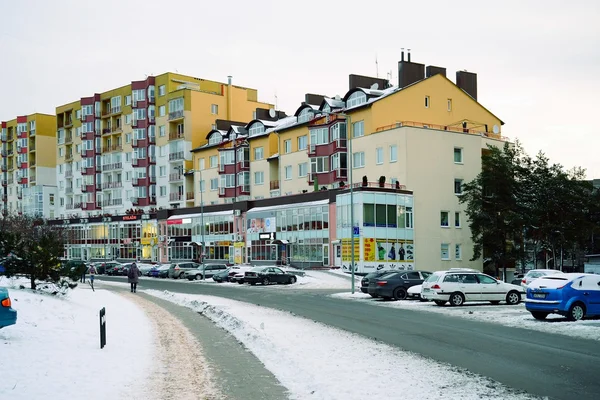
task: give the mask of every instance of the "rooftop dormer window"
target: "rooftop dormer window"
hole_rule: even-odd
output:
[[[222,142],[222,136],[220,133],[216,132],[210,136],[208,143],[210,145],[214,145],[218,144]]]
[[[249,131],[249,135],[250,137],[259,135],[265,132],[265,128],[263,124],[259,122],[255,122],[250,128]]]
[[[363,104],[367,102],[367,98],[365,93],[361,91],[357,91],[352,94],[349,97],[346,102],[346,108],[350,108]]]
[[[297,118],[298,119],[298,123],[302,123],[310,121],[314,116],[314,114],[313,110],[309,108],[304,108],[299,114]]]

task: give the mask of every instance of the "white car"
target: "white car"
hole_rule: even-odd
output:
[[[421,298],[421,293],[422,285],[415,285],[408,288],[407,293],[407,297],[413,299],[418,299],[422,301],[426,301],[428,300]]]
[[[559,270],[547,269],[532,269],[527,272],[523,278],[521,282],[521,286],[523,286],[526,290],[531,283],[533,281],[541,277],[550,275],[559,274],[563,273]]]
[[[449,302],[451,306],[460,306],[467,302],[489,301],[493,304],[498,304],[503,301],[510,305],[518,304],[525,292],[523,287],[503,282],[495,279],[479,271],[467,269],[453,269],[446,271],[441,271],[435,272],[431,275],[423,282],[421,292],[421,298],[434,301],[438,306],[442,306]]]

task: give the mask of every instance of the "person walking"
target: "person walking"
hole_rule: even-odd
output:
[[[80,270],[80,283],[85,283],[86,279],[87,266],[84,262],[83,264],[81,264],[79,268]]]
[[[141,274],[140,270],[138,269],[137,264],[133,262],[130,267],[128,273],[128,282],[130,283],[131,287],[131,292],[136,293],[137,286],[138,280],[139,282],[139,277]]]
[[[91,265],[88,272],[89,274],[89,279],[92,290],[95,292],[94,285],[94,281],[95,275],[97,272],[97,271],[94,265]]]

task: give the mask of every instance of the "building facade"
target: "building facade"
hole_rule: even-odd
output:
[[[3,213],[27,214],[33,216],[42,216],[46,218],[54,218],[58,216],[57,209],[58,200],[54,188],[56,184],[55,168],[56,164],[55,149],[56,149],[55,128],[56,120],[55,116],[37,113],[32,115],[21,116],[9,121],[1,122],[1,145],[0,160],[2,188],[2,200],[1,205]],[[38,202],[33,207],[27,196],[33,193],[37,194],[35,198]],[[46,189],[33,189],[42,184]]]
[[[193,168],[190,150],[207,142],[202,134],[215,127],[215,121],[220,118],[249,121],[257,107],[271,108],[270,104],[258,102],[256,90],[233,85],[230,78],[226,84],[172,73],[166,73],[155,77],[151,76],[116,89],[86,97],[56,108],[57,174],[60,213],[63,217],[84,218],[108,214],[119,215],[133,209],[149,212],[159,208],[180,208],[194,204],[194,183],[189,172]]]

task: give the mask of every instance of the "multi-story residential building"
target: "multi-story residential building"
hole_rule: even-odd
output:
[[[256,90],[232,85],[230,77],[227,84],[171,73],[166,73],[155,77],[151,76],[122,87],[88,97],[56,108],[58,153],[57,178],[59,184],[60,214],[64,216],[91,216],[101,214],[122,214],[126,210],[134,208],[150,209],[183,207],[194,200],[192,176],[186,172],[193,168],[190,150],[207,142],[203,134],[215,127],[215,119],[249,121],[257,107],[272,108],[270,104],[258,102]]]
[[[403,55],[398,68],[399,81],[395,86],[382,79],[350,75],[348,92],[343,96],[329,97],[309,94],[293,115],[288,117],[271,111],[270,118],[256,118],[244,126],[235,126],[226,131],[215,129],[209,131],[207,144],[192,150],[200,184],[196,188],[196,200],[201,194],[205,205],[218,204],[223,202],[290,195],[316,190],[343,188],[350,183],[354,185],[374,185],[409,191],[414,194],[414,204],[404,205],[396,212],[405,215],[403,224],[414,226],[413,237],[395,244],[410,245],[410,252],[420,269],[436,269],[472,265],[481,267],[482,261],[469,265],[473,246],[463,207],[459,202],[463,183],[471,180],[481,171],[481,155],[488,145],[502,146],[506,140],[501,133],[503,122],[477,101],[477,75],[458,70],[455,84],[446,77],[446,69],[412,62]],[[376,267],[376,262],[364,257],[364,243],[389,243],[389,237],[366,237],[362,232],[381,225],[389,226],[385,213],[364,202],[364,209],[357,211],[352,226],[360,232],[361,259],[356,268],[367,271]],[[346,253],[348,249],[343,246],[331,251]],[[349,238],[332,236],[328,240],[335,241]],[[349,270],[349,262],[342,263],[342,267]]]
[[[55,170],[56,162],[55,116],[36,113],[1,123],[1,149],[0,158],[2,189],[2,209],[4,213],[14,213],[51,218],[57,217],[56,180]],[[33,206],[33,200],[38,202]],[[37,188],[43,185],[44,189]]]

